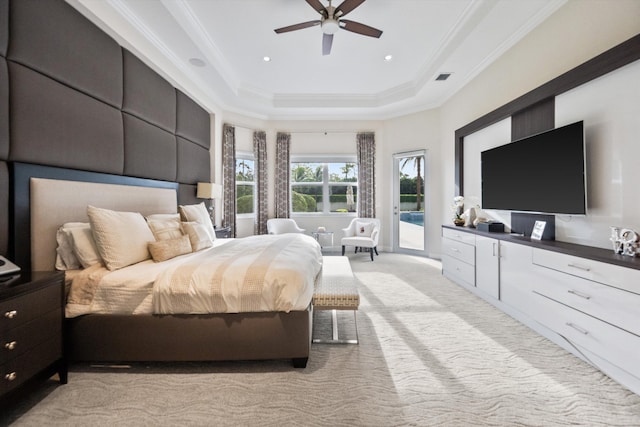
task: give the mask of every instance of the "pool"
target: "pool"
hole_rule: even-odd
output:
[[[417,212],[401,212],[400,215],[400,219],[401,221],[410,223],[415,225],[424,226],[424,212],[420,212],[416,211]]]

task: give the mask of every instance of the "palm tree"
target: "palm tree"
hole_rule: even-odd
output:
[[[403,159],[402,163],[401,168],[404,168],[408,163],[412,161],[416,169],[416,202],[418,212],[421,208],[422,196],[421,173],[421,164],[424,156],[415,156],[413,157],[407,157]]]

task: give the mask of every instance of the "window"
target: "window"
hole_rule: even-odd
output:
[[[248,154],[244,154],[236,153],[236,212],[238,215],[247,214],[254,214],[255,210],[254,205],[255,184],[254,161],[253,156]]]
[[[306,159],[296,158],[291,164],[291,204],[293,213],[320,213],[324,214],[343,213],[352,213],[356,212],[357,194],[357,164],[353,158],[327,161],[319,161],[315,159]]]

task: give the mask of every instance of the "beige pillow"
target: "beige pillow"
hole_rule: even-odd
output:
[[[146,216],[146,220],[148,221],[155,220],[161,220],[163,221],[168,220],[172,220],[180,222],[181,221],[179,213],[174,213],[172,214],[153,214]]]
[[[156,241],[144,218],[140,213],[115,211],[88,206],[87,211],[98,250],[108,270],[114,270],[149,259],[148,243]]]
[[[203,201],[199,204],[193,205],[179,205],[179,211],[183,221],[190,222],[196,222],[202,224],[206,227],[207,232],[212,240],[216,238],[212,223],[207,209]]]
[[[191,253],[192,249],[189,237],[190,236],[184,235],[178,238],[168,239],[149,243],[148,248],[154,261],[159,262],[173,258],[180,255]]]
[[[157,241],[165,240],[174,239],[180,238],[183,234],[180,222],[175,220],[148,220],[147,222],[154,236]]]
[[[189,238],[193,252],[196,252],[210,247],[213,245],[213,241],[210,236],[207,230],[205,225],[195,222],[183,222],[182,225],[185,234],[189,236]]]

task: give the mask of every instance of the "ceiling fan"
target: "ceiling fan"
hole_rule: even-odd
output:
[[[322,17],[318,20],[309,21],[280,28],[273,30],[278,34],[302,29],[314,26],[320,25],[323,33],[323,45],[322,49],[323,55],[329,55],[331,51],[333,36],[340,28],[362,35],[378,38],[382,35],[382,31],[377,29],[354,21],[343,19],[342,18],[366,0],[346,0],[337,7],[333,7],[330,0],[329,1],[329,6],[325,7],[319,0],[306,0],[306,2],[318,12]]]

